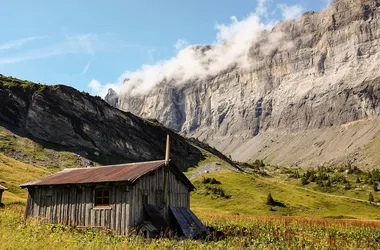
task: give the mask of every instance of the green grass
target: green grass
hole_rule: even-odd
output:
[[[194,184],[198,189],[191,194],[191,205],[193,210],[197,212],[216,212],[226,214],[240,214],[255,215],[288,216],[327,217],[341,217],[363,219],[379,219],[380,207],[364,202],[355,201],[350,199],[333,197],[320,193],[316,193],[279,182],[276,178],[258,176],[230,171],[224,171],[203,175],[210,178],[214,178],[222,183],[218,186],[223,189],[225,193],[231,197],[227,199],[218,197],[212,194],[207,194],[206,185],[202,183],[202,177],[195,179]],[[271,206],[265,204],[267,196],[270,192],[274,199],[279,202],[283,203],[285,207],[274,206],[271,210]]]
[[[48,87],[54,87],[43,84],[37,83],[30,82],[32,81],[23,80],[8,76],[5,76],[0,74],[0,85],[5,86],[3,87],[9,88],[21,86],[24,89],[32,88],[36,88],[40,90],[42,90]]]
[[[42,177],[51,173],[46,168],[42,166],[26,164],[13,159],[4,155],[5,154],[0,153],[0,183],[5,186],[10,190],[4,192],[3,203],[7,204],[14,202],[25,202],[26,198],[27,192],[19,187],[20,184],[25,183],[32,180],[38,179]]]
[[[74,153],[66,151],[60,151],[49,148],[46,148],[40,144],[28,138],[20,136],[14,134],[8,130],[0,126],[0,152],[1,152],[24,163],[44,166],[49,169],[54,169],[51,171],[57,171],[63,168],[77,167],[83,165],[81,157]]]
[[[46,224],[34,219],[24,222],[23,213],[24,208],[20,206],[10,206],[5,209],[0,209],[0,249],[108,249],[378,249],[378,241],[380,234],[380,222],[372,221],[339,220],[327,219],[308,219],[296,217],[264,217],[228,215],[213,213],[198,213],[199,218],[210,228],[211,233],[206,240],[179,240],[171,236],[148,240],[134,234],[127,236],[118,236],[110,232],[93,229],[83,230],[77,230],[75,226],[65,226]]]
[[[276,181],[299,187],[306,188],[315,191],[324,192],[328,194],[348,197],[356,199],[367,200],[370,192],[372,192],[376,202],[380,202],[380,192],[375,192],[372,185],[368,183],[365,183],[367,172],[353,173],[349,174],[339,169],[343,169],[348,167],[347,166],[343,166],[335,168],[330,172],[326,173],[331,180],[338,176],[344,177],[350,184],[351,188],[349,189],[345,189],[345,183],[341,182],[336,183],[332,183],[332,187],[322,187],[313,182],[306,185],[301,185],[301,178],[295,179],[289,177],[291,172],[299,171],[298,172],[301,177],[307,171],[302,169],[296,168],[278,168],[275,174],[271,174]],[[274,167],[265,167],[270,172],[274,172]],[[358,184],[356,181],[359,176],[360,181]]]

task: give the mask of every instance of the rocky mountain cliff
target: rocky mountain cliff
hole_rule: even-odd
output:
[[[380,0],[336,0],[328,8],[317,13],[307,12],[295,21],[283,21],[276,25],[272,31],[263,33],[258,41],[253,42],[249,52],[250,66],[244,69],[231,65],[229,69],[202,80],[189,81],[179,85],[170,80],[155,87],[149,93],[141,95],[131,95],[127,92],[119,93],[117,107],[143,117],[155,118],[165,125],[183,134],[204,140],[238,160],[250,160],[256,158],[261,158],[276,164],[307,166],[326,163],[336,164],[347,160],[370,167],[374,166],[380,161],[375,157],[363,152],[379,133],[377,117],[380,113],[380,20]],[[268,52],[264,53],[262,47],[269,43],[273,34],[281,34],[281,42],[292,46],[274,47]],[[363,135],[357,140],[351,141],[362,127],[346,126],[354,121],[365,121]]]
[[[36,84],[0,75],[0,125],[11,131],[15,134],[27,137],[39,142],[44,147],[50,147],[56,150],[64,150],[74,152],[86,158],[102,164],[109,164],[129,161],[139,161],[163,159],[165,154],[166,133],[171,135],[171,157],[183,169],[196,165],[201,160],[205,158],[205,154],[211,155],[215,154],[229,162],[224,156],[213,150],[202,149],[202,144],[195,141],[190,141],[168,129],[156,122],[142,119],[130,113],[121,111],[111,106],[98,97],[94,97],[63,85],[51,86]]]

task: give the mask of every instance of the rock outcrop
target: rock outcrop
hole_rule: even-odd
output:
[[[271,32],[264,32],[259,40],[253,43],[249,52],[250,62],[249,68],[243,69],[232,66],[227,70],[203,80],[192,81],[179,85],[169,80],[159,85],[146,94],[132,96],[128,93],[120,93],[117,107],[143,117],[155,118],[165,125],[184,135],[191,136],[204,140],[238,160],[248,160],[258,157],[264,158],[273,163],[286,165],[297,164],[301,165],[320,164],[350,157],[345,150],[333,157],[322,157],[330,152],[318,154],[307,152],[295,153],[285,161],[272,156],[277,153],[287,152],[288,148],[277,148],[265,143],[252,147],[240,148],[247,142],[261,141],[264,137],[271,141],[279,141],[292,135],[293,140],[306,140],[299,143],[305,147],[310,147],[309,136],[314,130],[323,131],[358,120],[377,118],[380,113],[380,72],[379,68],[380,56],[380,0],[336,0],[328,8],[317,13],[307,12],[295,21],[283,21],[276,25]],[[290,45],[282,49],[274,47],[264,53],[262,47],[269,43],[272,34],[281,34],[281,41]],[[368,141],[349,146],[358,150],[366,145]],[[372,166],[375,162],[368,160],[367,164]],[[268,147],[264,152],[259,145]],[[363,162],[366,156],[362,159],[356,158],[358,162]]]
[[[69,150],[101,163],[106,164],[129,161],[137,161],[163,159],[165,154],[166,133],[171,135],[171,157],[182,169],[192,166],[204,158],[204,152],[208,149],[201,149],[186,139],[156,122],[142,119],[130,113],[124,112],[112,107],[100,98],[81,93],[73,88],[62,85],[53,86],[41,85],[0,75],[0,126],[4,126],[13,132],[39,141],[47,147]]]
[[[117,107],[118,101],[118,95],[116,91],[111,88],[109,88],[108,91],[107,95],[106,95],[104,100],[109,104],[114,107]]]

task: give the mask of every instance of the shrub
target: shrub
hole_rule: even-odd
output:
[[[301,184],[303,185],[307,185],[309,183],[307,178],[305,177],[307,176],[303,176],[301,179]]]
[[[350,182],[347,181],[347,182],[344,187],[345,190],[348,190],[352,188]]]
[[[222,183],[214,178],[204,177],[202,181],[203,184],[220,184]]]
[[[223,189],[219,187],[206,186],[206,190],[210,191],[214,194],[220,197],[225,198],[227,199],[231,197],[230,195],[227,195]]]

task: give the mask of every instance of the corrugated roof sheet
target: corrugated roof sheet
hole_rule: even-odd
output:
[[[154,161],[137,163],[133,163],[114,165],[85,168],[76,168],[66,169],[50,176],[34,181],[20,185],[22,187],[34,186],[49,185],[78,184],[113,182],[118,182],[125,181],[132,184],[139,178],[164,166],[166,161],[160,160],[158,161]],[[170,170],[178,177],[191,189],[194,189],[194,187],[184,174],[180,171],[170,162]]]
[[[188,208],[182,207],[175,207],[169,206],[170,210],[181,229],[185,237],[189,238],[193,238],[203,233],[204,232],[208,232],[208,230],[192,211]]]
[[[0,186],[0,190],[9,190],[7,188],[1,185]]]
[[[144,228],[149,231],[152,232],[157,232],[159,231],[151,221],[143,221],[140,226],[140,230],[142,228]]]

